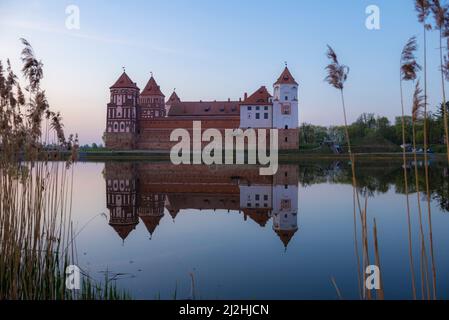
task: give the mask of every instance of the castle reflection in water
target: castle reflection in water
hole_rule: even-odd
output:
[[[153,235],[161,220],[168,214],[174,219],[187,210],[226,210],[242,214],[245,221],[249,218],[253,220],[262,227],[266,227],[271,218],[272,229],[279,237],[286,248],[298,229],[298,167],[294,165],[280,165],[277,175],[271,176],[259,176],[259,166],[231,166],[181,165],[177,166],[166,163],[106,163],[104,174],[106,185],[107,207],[110,213],[109,224],[124,241],[136,227],[140,220],[146,227],[149,233]]]

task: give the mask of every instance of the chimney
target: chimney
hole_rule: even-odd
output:
[[[243,101],[241,100],[243,99],[239,98],[239,102]]]
[[[228,98],[228,102],[230,102],[230,98]]]
[[[245,92],[244,95],[244,100],[246,100],[248,95],[247,96],[247,92]]]

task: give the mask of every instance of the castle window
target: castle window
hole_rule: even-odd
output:
[[[123,129],[124,131],[124,127],[125,127],[123,123],[122,123],[120,127],[122,131]]]
[[[291,108],[290,104],[282,104],[282,108],[281,111],[283,115],[287,115],[291,114]]]
[[[248,106],[248,111],[251,111],[252,109],[252,107],[250,106]]]
[[[264,113],[264,119],[268,119],[269,118],[269,114],[268,113]]]
[[[118,126],[116,122],[114,125],[114,129],[117,130],[118,128]]]
[[[268,195],[264,195],[264,201],[268,201]]]
[[[288,137],[285,137],[285,142],[288,142]]]
[[[285,101],[288,101],[288,96],[285,96]]]
[[[285,199],[281,201],[281,210],[290,210],[291,208],[291,200],[289,199]]]
[[[258,194],[255,195],[255,200],[258,201],[260,200],[260,195]]]
[[[260,119],[260,114],[258,113],[256,113],[256,119]]]
[[[264,109],[266,112],[268,110],[268,106],[265,106]]]
[[[258,107],[257,105],[256,110],[259,111],[260,109],[259,105]]]

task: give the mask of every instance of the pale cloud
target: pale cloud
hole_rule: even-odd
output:
[[[5,19],[0,22],[0,26],[10,28],[14,28],[23,29],[41,32],[54,34],[88,40],[89,41],[126,46],[168,54],[174,54],[178,51],[172,49],[160,46],[149,45],[144,42],[139,42],[131,41],[119,38],[82,33],[77,31],[54,27],[49,25],[22,20],[11,20]]]

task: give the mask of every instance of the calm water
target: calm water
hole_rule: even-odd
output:
[[[259,177],[257,167],[243,166],[220,167],[190,166],[185,167],[162,163],[79,163],[75,166],[73,213],[75,227],[80,232],[76,240],[79,266],[98,280],[104,279],[104,271],[116,277],[118,287],[128,290],[134,298],[152,298],[172,299],[176,291],[178,299],[191,298],[191,273],[195,276],[195,298],[215,299],[337,299],[336,291],[330,279],[334,277],[344,299],[358,299],[358,276],[354,240],[353,191],[347,164],[337,162],[282,165],[275,177]],[[386,299],[412,298],[407,216],[401,164],[387,163],[359,164],[357,173],[362,197],[368,196],[368,222],[370,261],[374,262],[373,229],[373,218],[377,223],[380,259]],[[432,164],[431,170],[433,251],[438,298],[449,299],[449,180],[447,167]],[[419,298],[421,293],[421,246],[416,192],[410,194],[412,247],[416,285]],[[431,256],[426,198],[421,195],[423,210],[423,223],[430,289],[432,285]],[[358,218],[357,239],[361,255],[360,222]]]

